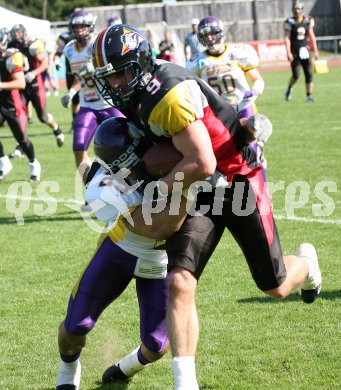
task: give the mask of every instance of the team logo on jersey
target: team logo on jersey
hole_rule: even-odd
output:
[[[136,49],[139,45],[144,39],[144,37],[138,33],[127,28],[124,28],[124,35],[121,36],[121,41],[123,44],[121,55],[123,55],[127,53],[132,50]]]

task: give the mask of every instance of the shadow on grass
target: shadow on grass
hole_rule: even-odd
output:
[[[237,300],[238,303],[251,303],[274,304],[278,304],[284,302],[288,302],[301,301],[301,298],[299,292],[292,294],[284,299],[282,300],[277,300],[273,298],[267,296],[261,297],[255,297],[245,298]],[[328,300],[332,300],[341,299],[341,290],[332,290],[326,291],[322,290],[319,297],[322,299]]]
[[[51,131],[46,132],[42,133],[28,133],[29,138],[39,137],[44,136],[53,136],[53,132],[51,128]],[[2,133],[1,138],[13,138],[13,135],[11,134],[3,134]],[[10,132],[9,126],[8,129]],[[29,127],[28,130],[29,132]]]
[[[80,215],[80,214],[74,211],[69,211],[62,213],[58,213],[58,215],[46,216],[25,216],[23,217],[24,221],[23,220],[24,224],[31,223],[41,222],[43,221],[52,222],[61,221],[59,222],[66,221],[78,221],[83,219]],[[12,224],[18,224],[18,223],[15,217],[1,217],[0,220],[0,225]],[[23,224],[19,225],[22,226]]]
[[[125,390],[129,388],[129,381],[125,382],[109,383],[107,383],[105,384],[99,381],[97,382],[95,387],[91,387],[91,390]]]

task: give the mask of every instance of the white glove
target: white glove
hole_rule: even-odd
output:
[[[64,106],[62,107],[69,108],[71,105],[72,99],[75,95],[78,92],[73,88],[71,88],[66,95],[62,96],[61,99],[61,104]]]
[[[259,94],[258,92],[254,90],[249,90],[251,91],[246,91],[243,97],[243,99],[237,106],[237,111],[239,112],[241,111],[250,105],[255,101]]]
[[[254,129],[252,131],[255,139],[260,141],[265,142],[269,139],[272,134],[272,124],[268,117],[259,113],[248,118],[246,125]]]
[[[95,71],[95,69],[92,63],[93,62],[87,62],[87,63],[81,66],[78,72],[79,75],[82,76],[86,75],[87,74],[93,74]]]
[[[143,195],[138,191],[139,183],[136,183],[131,186],[118,174],[109,174],[102,166],[88,185],[85,192],[85,199],[99,220],[104,221],[113,221],[121,215],[128,216],[130,208],[135,207],[142,204]]]
[[[35,72],[33,71],[28,72],[25,76],[25,81],[28,83],[32,83],[33,81],[36,77],[37,76]]]

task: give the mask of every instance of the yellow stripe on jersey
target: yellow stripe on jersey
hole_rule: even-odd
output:
[[[185,80],[174,87],[158,102],[149,116],[148,123],[154,133],[159,136],[172,136],[187,127],[197,119],[203,115],[202,112],[198,112],[197,105],[193,102],[193,98],[200,99],[200,93],[191,93],[191,80]]]
[[[22,68],[24,65],[24,58],[23,54],[19,51],[11,55],[11,58],[13,62],[14,62],[16,66]]]
[[[125,235],[126,229],[124,219],[123,217],[120,217],[116,222],[115,226],[108,232],[110,239],[114,242],[118,242],[122,241],[125,237]]]

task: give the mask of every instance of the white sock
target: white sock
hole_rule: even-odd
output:
[[[199,390],[199,388],[196,377],[195,362],[195,358],[192,356],[183,356],[179,357],[174,357],[172,363],[173,377],[174,375],[175,390]]]
[[[59,367],[58,374],[57,382],[57,386],[65,384],[71,384],[75,385],[77,390],[79,389],[81,376],[81,365],[79,359],[76,360],[76,361],[69,363],[62,361]]]
[[[139,346],[128,355],[119,361],[117,364],[123,373],[127,376],[132,376],[146,367],[148,364],[145,365],[141,364],[138,358],[138,354],[137,354],[140,347],[141,346]]]

